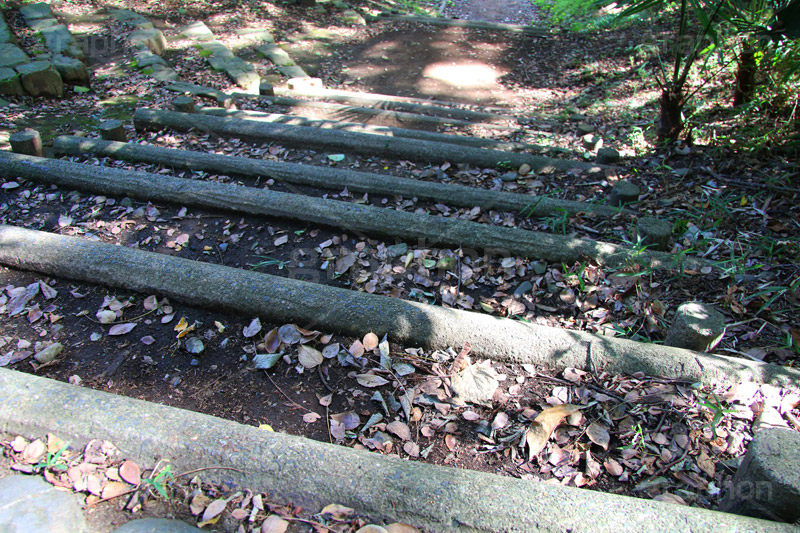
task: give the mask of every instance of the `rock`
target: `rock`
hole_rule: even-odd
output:
[[[359,13],[352,9],[347,9],[340,15],[341,21],[347,24],[358,25],[366,25],[366,20]]]
[[[294,66],[295,64],[287,52],[286,52],[278,46],[272,43],[268,43],[260,46],[256,47],[256,51],[264,56],[277,66]]]
[[[73,493],[57,490],[37,476],[10,475],[0,480],[0,531],[11,533],[45,532],[52,533],[83,533],[89,531],[82,511]]]
[[[0,11],[0,44],[9,43],[17,43],[15,35],[3,17],[2,13]]]
[[[134,57],[136,61],[136,66],[140,69],[142,69],[156,65],[161,65],[166,67],[167,65],[166,61],[158,55],[152,53],[148,50],[141,50],[134,54]]]
[[[257,28],[243,28],[235,31],[236,35],[250,43],[274,42],[274,38],[268,30]]]
[[[513,182],[517,180],[518,176],[519,175],[515,172],[509,172],[502,174],[500,177],[501,181],[506,182]]]
[[[128,41],[131,46],[142,49],[147,48],[153,53],[158,55],[162,55],[167,45],[166,40],[162,32],[154,28],[150,29],[139,29],[130,34]]]
[[[547,264],[543,262],[537,261],[534,262],[530,264],[530,266],[533,270],[535,274],[540,275],[544,274],[547,270]]]
[[[586,134],[581,138],[582,144],[587,150],[596,151],[603,147],[603,139],[597,135],[593,134]]]
[[[532,169],[530,165],[526,163],[525,163],[520,166],[518,170],[518,174],[521,176],[526,176],[530,173]]]
[[[133,520],[115,529],[112,533],[184,533],[201,532],[202,530],[179,520],[147,518],[143,519]]]
[[[41,18],[27,21],[29,27],[36,32],[40,32],[44,29],[59,25],[59,21],[54,18]]]
[[[520,298],[531,291],[534,285],[529,281],[524,281],[515,289],[513,294],[515,298]]]
[[[63,350],[63,344],[56,342],[38,352],[34,355],[34,359],[41,364],[46,364],[54,361]],[[40,146],[42,142],[39,140]],[[38,132],[37,135],[38,138]]]
[[[205,23],[201,21],[196,21],[185,26],[179,29],[178,36],[186,39],[202,41],[213,40],[214,38],[213,32],[209,29]]]
[[[176,111],[188,113],[193,113],[195,110],[195,103],[193,99],[189,96],[179,96],[172,100],[172,104]]]
[[[7,107],[11,105],[11,103],[1,98],[0,99],[0,108],[2,108]]]
[[[568,119],[571,122],[580,122],[586,120],[586,115],[578,113],[569,116]]]
[[[611,164],[616,163],[620,161],[621,157],[618,151],[612,148],[600,148],[598,151],[596,161],[600,164]]]
[[[22,131],[13,133],[9,137],[9,142],[14,153],[38,157],[43,157],[43,148],[40,135],[37,130],[27,129]]]
[[[665,340],[664,345],[689,349],[702,352],[711,350],[720,342],[725,332],[725,317],[709,305],[698,302],[688,302],[679,306]]]
[[[585,123],[581,123],[577,125],[578,132],[583,135],[592,133],[595,131],[595,127],[593,125]]]
[[[49,4],[44,2],[40,2],[38,3],[25,5],[20,8],[19,13],[25,18],[27,22],[31,20],[40,19],[53,18],[54,15]]]
[[[325,88],[321,78],[307,77],[290,78],[287,82],[287,87],[291,90],[300,90],[321,89]]]
[[[621,180],[613,185],[608,200],[608,204],[614,206],[621,206],[638,201],[640,192],[638,187],[633,183],[623,180]]]
[[[63,81],[70,83],[81,84],[88,84],[90,80],[89,72],[84,63],[76,58],[59,55],[55,55],[52,60],[55,67],[61,76]]]
[[[115,18],[119,22],[138,29],[152,29],[155,27],[145,17],[133,11],[122,9],[117,9],[110,12],[111,16]]]
[[[793,523],[800,519],[800,442],[800,433],[789,429],[763,429],[755,434],[744,459],[721,505],[721,510],[725,512]]]
[[[222,58],[233,58],[235,57],[232,51],[219,41],[216,40],[203,43],[197,45],[201,51],[207,52],[211,57]]]
[[[36,61],[15,67],[21,76],[22,85],[25,91],[32,96],[62,97],[64,91],[62,78],[52,63],[47,61]]]
[[[122,142],[127,142],[127,135],[125,131],[123,123],[119,120],[114,119],[110,120],[106,120],[101,123],[98,129],[103,140]]]
[[[30,59],[21,48],[13,44],[8,43],[0,45],[0,68],[5,67],[12,67],[29,62]]]
[[[0,95],[20,96],[24,93],[19,74],[14,70],[10,68],[4,68],[0,68]]]
[[[262,81],[259,86],[259,94],[266,96],[274,96],[274,88],[272,84],[268,82]]]
[[[144,74],[149,75],[155,79],[161,81],[174,81],[179,78],[178,74],[174,70],[167,66],[159,64],[155,64],[141,71]]]
[[[669,249],[669,244],[672,231],[672,224],[668,221],[652,217],[641,217],[637,222],[636,231],[641,243],[645,245],[661,251],[665,251]]]
[[[61,24],[40,29],[40,35],[44,38],[47,48],[54,54],[59,54],[79,59],[84,59],[84,53],[66,26],[62,24]]]
[[[224,94],[219,94],[216,98],[217,103],[219,107],[226,109],[235,109],[235,100],[231,96]]]
[[[386,249],[389,256],[394,257],[399,257],[406,254],[408,251],[408,245],[405,243],[399,243],[394,245],[388,246]]]
[[[238,60],[243,62],[242,68],[231,68],[226,70],[228,77],[239,87],[252,94],[259,94],[261,80],[253,65],[245,62],[242,60]]]

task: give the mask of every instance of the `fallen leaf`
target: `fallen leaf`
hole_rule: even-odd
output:
[[[317,421],[322,417],[318,414],[313,412],[310,412],[303,415],[303,421],[306,423],[313,423]]]
[[[302,340],[302,336],[295,324],[287,324],[282,326],[278,329],[278,333],[280,340],[284,343],[289,345],[293,345],[298,343]]]
[[[259,370],[268,370],[272,368],[282,358],[282,354],[278,353],[276,354],[256,354],[253,358],[254,367]]]
[[[288,528],[290,523],[279,516],[274,514],[273,514],[268,517],[264,521],[261,526],[260,531],[262,533],[285,533]]]
[[[25,287],[18,295],[12,297],[6,306],[6,311],[10,317],[21,313],[25,307],[40,291],[40,284],[36,282]]]
[[[490,400],[499,385],[497,374],[491,366],[491,361],[487,360],[477,364],[471,364],[459,372],[451,376],[451,387],[456,398],[464,402],[480,403]]]
[[[108,335],[114,336],[127,334],[136,327],[137,323],[124,323],[122,324],[118,324],[111,327],[108,332]]]
[[[596,422],[592,422],[587,429],[587,435],[592,442],[600,446],[607,451],[610,440],[608,428],[604,425]]]
[[[389,383],[389,381],[379,376],[372,374],[357,374],[356,377],[357,382],[361,385],[365,387],[372,388],[381,386]]]
[[[49,285],[43,281],[39,279],[39,284],[41,292],[45,299],[51,299],[55,298],[59,293]]]
[[[243,329],[243,336],[246,338],[250,338],[254,336],[259,333],[262,329],[261,320],[257,317],[252,320],[250,324]]]
[[[447,435],[446,435],[444,440],[447,447],[450,451],[454,450],[458,443],[457,439],[453,435],[449,434]]]
[[[323,362],[323,356],[321,352],[305,345],[300,345],[298,349],[298,360],[304,368],[315,368]]]
[[[157,299],[155,295],[150,295],[144,300],[143,305],[146,311],[151,311],[157,309],[159,304]]]
[[[526,433],[526,443],[528,447],[528,459],[529,461],[539,454],[546,444],[555,429],[563,418],[579,410],[580,406],[569,404],[563,404],[544,409],[531,424]]]
[[[622,475],[624,469],[616,460],[612,459],[606,459],[603,464],[606,469],[610,475],[619,477],[618,476]]]
[[[370,352],[377,348],[380,341],[378,337],[375,333],[371,332],[365,335],[362,341],[362,344],[365,350],[366,351]]]
[[[400,421],[394,421],[386,425],[386,430],[395,435],[404,441],[409,441],[411,438],[411,433],[408,425]]]
[[[283,235],[274,240],[273,244],[277,247],[287,243],[289,238],[289,236],[287,235]]]
[[[685,500],[679,496],[671,493],[664,493],[654,497],[653,500],[658,501],[675,504],[682,505],[687,505]]]
[[[141,469],[137,464],[130,460],[126,460],[119,466],[119,474],[121,479],[132,485],[137,486],[141,483]]]
[[[355,510],[340,504],[328,504],[319,513],[328,519],[340,520],[345,520],[355,515]]]
[[[206,523],[210,520],[218,516],[226,509],[227,503],[226,499],[218,499],[213,501],[208,505],[203,513],[202,517],[201,522]]]
[[[338,343],[334,343],[324,347],[322,351],[323,358],[329,359],[333,358],[337,356],[340,350],[340,346]]]
[[[193,495],[190,505],[190,510],[194,515],[198,515],[203,512],[212,500],[207,496],[201,493]]]
[[[116,313],[112,311],[103,309],[99,311],[95,315],[98,321],[102,324],[107,324],[111,323],[115,321],[117,317]]]
[[[100,495],[103,499],[115,498],[124,494],[131,490],[130,486],[124,483],[119,482],[115,481],[109,481],[103,488]]]
[[[411,457],[419,457],[420,453],[420,449],[417,443],[410,441],[406,441],[403,446],[404,451]]]
[[[355,413],[351,411],[346,411],[346,412],[334,414],[330,416],[331,420],[332,420],[342,425],[344,429],[351,430],[357,428],[360,424],[360,417]]]
[[[462,412],[462,416],[465,420],[470,421],[474,421],[479,419],[480,415],[477,413],[473,411],[469,410]]]

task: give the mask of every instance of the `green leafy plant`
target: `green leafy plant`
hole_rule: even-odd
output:
[[[44,462],[39,462],[33,466],[37,469],[41,468],[46,470],[51,468],[59,470],[66,470],[67,466],[66,461],[63,460],[62,455],[64,451],[68,448],[68,443],[65,443],[57,452],[53,453],[48,451]]]
[[[712,418],[708,425],[706,425],[712,429],[713,438],[717,438],[717,429],[720,423],[726,414],[735,412],[735,409],[725,409],[722,405],[722,403],[715,393],[711,393],[711,397],[705,399],[701,398],[697,398],[697,404],[711,411]]]
[[[147,487],[153,490],[166,500],[170,499],[167,490],[167,485],[168,481],[174,481],[175,478],[171,470],[171,465],[168,465],[156,474],[154,470],[154,476],[150,478],[143,478],[142,481]]]
[[[255,256],[264,259],[264,260],[257,263],[251,264],[249,266],[254,269],[259,268],[265,268],[271,266],[277,266],[279,270],[285,268],[289,261],[277,259],[269,256],[257,255]]]

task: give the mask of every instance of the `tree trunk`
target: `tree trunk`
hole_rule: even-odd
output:
[[[751,46],[746,46],[739,55],[739,62],[736,76],[733,99],[733,105],[736,107],[747,103],[751,101],[755,87],[755,81],[757,66],[755,56],[755,48]]]
[[[670,142],[677,140],[683,129],[683,123],[682,112],[685,101],[682,89],[678,89],[671,87],[663,88],[660,100],[660,120],[658,132],[658,140]]]

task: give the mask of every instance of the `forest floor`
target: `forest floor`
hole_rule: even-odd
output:
[[[579,34],[556,31],[544,38],[489,31],[382,22],[361,26],[343,25],[335,14],[312,13],[290,4],[215,2],[213,7],[167,1],[159,4],[131,1],[115,3],[149,16],[170,39],[186,23],[202,18],[223,43],[242,24],[263,26],[288,48],[301,53],[310,32],[335,29],[312,65],[328,87],[499,107],[532,117],[522,131],[449,128],[447,132],[488,136],[545,145],[558,156],[592,160],[596,154],[582,146],[580,123],[624,156],[619,166],[597,177],[577,172],[522,175],[508,182],[500,178],[511,169],[481,169],[453,162],[435,166],[349,154],[330,154],[276,144],[252,144],[196,132],[128,133],[139,142],[271,160],[335,167],[581,201],[602,201],[616,180],[628,179],[643,191],[636,209],[674,222],[672,251],[715,261],[715,272],[611,269],[589,260],[567,266],[521,257],[465,260],[458,275],[436,266],[460,250],[381,240],[309,224],[52,189],[2,175],[1,222],[282,276],[305,276],[311,268],[318,283],[548,325],[662,343],[677,306],[692,299],[715,305],[727,318],[727,332],[715,353],[788,366],[798,365],[800,283],[797,162],[762,133],[781,119],[766,109],[757,122],[728,108],[730,73],[723,73],[699,94],[692,142],[659,149],[653,142],[658,90],[647,71],[654,59],[641,26]],[[273,430],[415,460],[715,509],[763,414],[777,412],[784,425],[800,431],[799,391],[754,385],[716,387],[639,374],[628,376],[493,363],[500,385],[485,406],[452,404],[447,380],[461,345],[439,353],[380,339],[366,330],[358,339],[327,330],[324,324],[271,324],[143,294],[1,268],[3,318],[0,328],[0,365],[88,387],[201,412]],[[91,90],[50,102],[15,97],[0,119],[0,131],[39,128],[46,143],[59,134],[80,132],[94,137],[99,118],[129,119],[135,107],[169,108],[174,94],[129,66],[131,55],[118,37],[123,29],[107,21],[72,24],[115,45],[93,58]],[[378,206],[635,245],[628,221],[565,214],[544,219],[403,199],[301,189],[301,193]],[[196,49],[173,38],[165,56],[183,80],[223,90],[235,89],[222,74],[210,70]],[[560,427],[541,457],[526,460],[524,431],[543,409],[564,404],[584,405]],[[445,13],[480,20],[526,24],[537,17],[530,5],[495,2],[454,2]],[[282,183],[179,171],[175,175],[296,192]],[[38,369],[30,357],[54,341],[64,344],[64,356]],[[253,368],[255,354],[283,352],[283,360],[268,372]],[[170,173],[167,167],[83,158],[92,164]],[[75,17],[98,11],[97,3],[77,0],[58,8]],[[12,9],[4,13],[27,47],[39,47]],[[421,398],[406,418],[398,417],[399,401],[410,387]],[[321,352],[325,363],[310,369],[298,361],[298,350]],[[269,61],[252,58],[264,80],[281,81]],[[386,382],[380,389],[355,377],[369,369]],[[238,107],[280,112],[293,110],[242,101]],[[381,373],[382,358],[388,355],[402,373]],[[662,38],[669,28],[655,27],[647,31]],[[493,12],[499,4],[512,6],[512,12]]]

